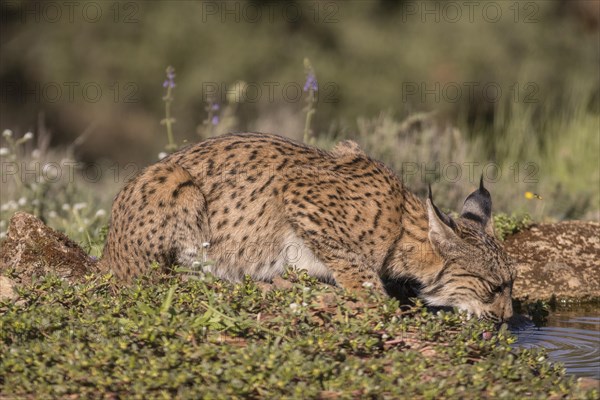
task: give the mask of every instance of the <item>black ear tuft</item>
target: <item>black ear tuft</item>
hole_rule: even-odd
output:
[[[453,230],[457,229],[456,228],[456,225],[453,219],[449,216],[441,211],[435,204],[433,200],[432,192],[431,188],[431,184],[429,184],[428,193],[428,197],[435,212],[437,216],[442,222]]]
[[[483,174],[481,175],[479,188],[468,196],[465,201],[461,213],[461,218],[468,219],[479,223],[485,231],[494,233],[493,232],[491,213],[492,209],[492,202],[490,192],[484,187]]]

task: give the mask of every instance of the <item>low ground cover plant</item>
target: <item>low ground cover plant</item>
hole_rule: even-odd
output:
[[[208,275],[196,279],[172,278],[158,275],[124,287],[111,276],[90,276],[84,283],[73,285],[50,275],[19,289],[20,301],[0,303],[0,393],[9,398],[327,398],[595,398],[599,391],[581,391],[560,365],[549,364],[543,351],[517,350],[511,346],[515,339],[505,328],[495,331],[493,325],[450,312],[429,312],[418,303],[414,307],[400,306],[397,300],[372,295],[366,302],[333,287],[320,284],[302,273],[288,271],[289,288],[265,290],[250,280],[236,284],[225,282]]]

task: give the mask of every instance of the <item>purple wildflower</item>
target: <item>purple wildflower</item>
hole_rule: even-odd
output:
[[[172,67],[168,67],[166,72],[167,78],[163,83],[163,87],[166,88],[174,88],[176,85],[174,81],[175,76],[174,70]]]
[[[220,120],[219,117],[220,116],[214,115],[211,120],[212,125],[214,125],[214,126],[218,125]]]
[[[318,85],[317,80],[315,75],[312,71],[308,73],[306,81],[304,86],[303,89],[304,92],[308,92],[310,90],[314,91],[318,91]]]
[[[217,103],[216,103],[212,105],[211,109],[214,111],[218,111],[220,109],[220,105]]]

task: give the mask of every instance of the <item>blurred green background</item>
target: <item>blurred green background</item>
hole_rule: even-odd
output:
[[[165,68],[171,64],[176,72],[172,111],[176,141],[180,144],[229,131],[264,131],[301,139],[305,120],[304,57],[311,60],[320,86],[312,128],[318,145],[327,147],[344,138],[356,139],[373,157],[383,160],[403,175],[410,188],[423,195],[428,180],[434,182],[434,193],[443,207],[456,209],[483,171],[489,182],[497,211],[531,214],[534,219],[598,219],[600,180],[599,106],[600,102],[599,1],[484,1],[480,2],[326,1],[283,2],[257,1],[48,2],[38,1],[1,1],[0,129],[12,129],[16,138],[31,130],[36,139],[24,145],[22,160],[33,154],[44,160],[61,159],[67,155],[77,161],[80,173],[93,165],[123,165],[131,161],[141,167],[155,161],[166,144],[165,127],[159,122],[165,117]],[[98,182],[83,178],[87,196],[105,208],[124,182],[122,175]],[[3,177],[2,203],[15,200],[21,194]],[[208,100],[219,103],[219,124],[206,124]],[[50,189],[32,195],[49,197]],[[540,197],[526,198],[526,192],[536,193]]]

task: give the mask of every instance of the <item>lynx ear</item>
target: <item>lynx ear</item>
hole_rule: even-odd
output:
[[[432,245],[438,252],[443,254],[445,249],[451,247],[461,239],[458,236],[455,232],[456,225],[452,218],[440,211],[433,202],[431,187],[430,185],[428,198],[426,201],[429,226],[429,239]]]
[[[465,201],[460,216],[461,218],[468,219],[479,223],[484,231],[493,237],[494,235],[493,223],[491,215],[492,203],[490,192],[484,187],[483,180],[483,173],[480,179],[480,185],[479,189],[470,194]]]

